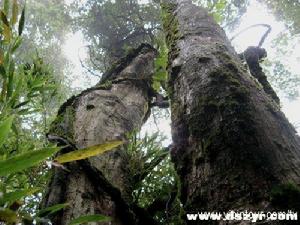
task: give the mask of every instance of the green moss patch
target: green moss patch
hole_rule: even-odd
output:
[[[279,185],[273,188],[270,195],[271,199],[271,203],[276,207],[280,209],[300,211],[300,189],[297,185],[290,183],[286,184]]]

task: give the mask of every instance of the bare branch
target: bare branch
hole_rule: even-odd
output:
[[[268,35],[271,31],[272,28],[271,27],[269,24],[256,24],[252,25],[242,30],[235,35],[229,40],[232,41],[237,37],[246,31],[252,28],[262,26],[267,28],[267,30],[264,34],[260,40],[259,45],[258,43],[257,47],[261,47],[263,44]]]

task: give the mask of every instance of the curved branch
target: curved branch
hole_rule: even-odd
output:
[[[271,27],[269,24],[256,24],[252,25],[242,30],[235,35],[229,40],[232,41],[237,37],[246,31],[252,28],[262,26],[267,28],[266,32],[264,34],[260,40],[259,45],[258,43],[257,47],[261,47],[268,35],[271,31],[272,28]]]

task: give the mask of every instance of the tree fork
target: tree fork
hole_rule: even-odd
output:
[[[94,87],[87,89],[80,94],[71,98],[62,105],[55,120],[52,124],[48,136],[51,141],[55,141],[62,145],[69,145],[62,151],[70,151],[96,145],[114,139],[126,139],[126,134],[139,128],[148,117],[152,98],[151,81],[154,70],[154,59],[157,55],[156,50],[149,45],[143,43],[139,48],[130,53],[127,57],[123,58],[106,73],[102,81]],[[88,159],[70,163],[65,166],[69,171],[65,171],[60,168],[54,168],[52,177],[42,204],[43,208],[65,202],[69,203],[69,207],[52,216],[52,223],[58,225],[68,224],[73,219],[82,215],[97,214],[102,214],[112,217],[112,223],[117,225],[122,224],[157,224],[143,209],[131,204],[132,180],[133,175],[129,173],[128,166],[129,155],[124,150],[124,146],[117,149]]]
[[[166,0],[161,2],[164,28],[169,52],[169,91],[171,102],[173,147],[171,155],[181,181],[181,200],[187,213],[197,212],[201,210],[208,211],[247,210],[257,211],[262,210],[290,209],[299,210],[300,193],[298,187],[300,183],[300,142],[295,130],[285,117],[274,100],[259,87],[244,68],[241,61],[228,40],[223,30],[214,21],[205,10],[192,4],[189,0]],[[278,201],[278,196],[274,195],[279,188],[282,192],[280,198],[289,199],[289,204]],[[292,195],[288,198],[282,197]]]

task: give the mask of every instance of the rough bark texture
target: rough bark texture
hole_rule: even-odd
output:
[[[148,116],[151,99],[151,78],[153,74],[153,64],[156,53],[154,49],[147,45],[143,45],[123,59],[104,75],[105,79],[97,85],[70,99],[62,105],[48,135],[49,140],[61,142],[70,145],[63,151],[69,151],[75,149],[80,149],[117,139],[125,139],[127,133],[140,128]],[[113,222],[100,224],[139,224],[146,215],[141,215],[140,209],[130,205],[131,195],[131,181],[132,175],[127,171],[129,157],[122,147],[115,150],[84,160],[67,164],[67,168],[70,172],[65,171],[60,168],[55,168],[42,207],[46,207],[61,203],[68,202],[71,206],[51,217],[54,225],[67,224],[73,219],[82,215],[95,214],[104,214],[113,218]]]
[[[186,211],[191,212],[205,211],[250,210],[295,209],[299,210],[299,190],[297,186],[300,184],[300,144],[298,135],[278,107],[276,103],[244,68],[239,58],[227,39],[224,32],[202,8],[197,7],[187,0],[163,1],[162,5],[164,25],[167,43],[169,47],[169,92],[171,99],[172,121],[172,135],[175,146],[172,150],[172,158],[181,180],[181,199]],[[285,199],[283,203],[280,199]]]

